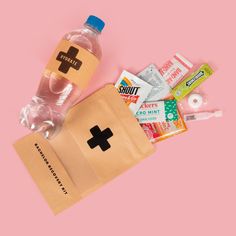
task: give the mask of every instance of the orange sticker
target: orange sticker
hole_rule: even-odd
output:
[[[53,72],[60,76],[61,76],[67,79],[78,86],[81,89],[87,87],[88,83],[94,72],[99,62],[98,58],[83,48],[69,41],[62,39],[53,54],[46,67],[45,72]]]

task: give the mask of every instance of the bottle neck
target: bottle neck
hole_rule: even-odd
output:
[[[100,32],[94,28],[87,24],[84,24],[84,27],[87,31],[95,36],[96,34],[96,36],[100,35],[101,32]]]

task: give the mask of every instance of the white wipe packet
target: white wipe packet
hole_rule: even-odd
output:
[[[168,96],[170,92],[170,87],[163,77],[162,76],[154,64],[151,64],[147,67],[137,75],[140,78],[153,86],[153,88],[148,96],[145,101],[156,101],[161,100]]]
[[[134,115],[136,114],[142,104],[146,99],[151,91],[153,87],[153,86],[129,72],[125,70],[124,70],[115,85],[115,86],[122,97]]]

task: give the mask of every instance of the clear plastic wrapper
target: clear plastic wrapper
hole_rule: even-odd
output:
[[[201,88],[197,88],[194,90],[188,95],[178,102],[178,106],[182,114],[192,113],[194,112],[203,111],[203,110],[208,108],[208,98],[206,93]]]

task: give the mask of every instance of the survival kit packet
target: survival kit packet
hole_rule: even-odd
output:
[[[54,213],[58,213],[75,203],[123,172],[150,155],[154,152],[154,147],[146,136],[136,119],[113,85],[107,85],[87,98],[71,109],[67,115],[61,131],[56,137],[50,140],[44,139],[41,135],[34,133],[26,136],[17,141],[14,145],[17,152],[46,200]]]

